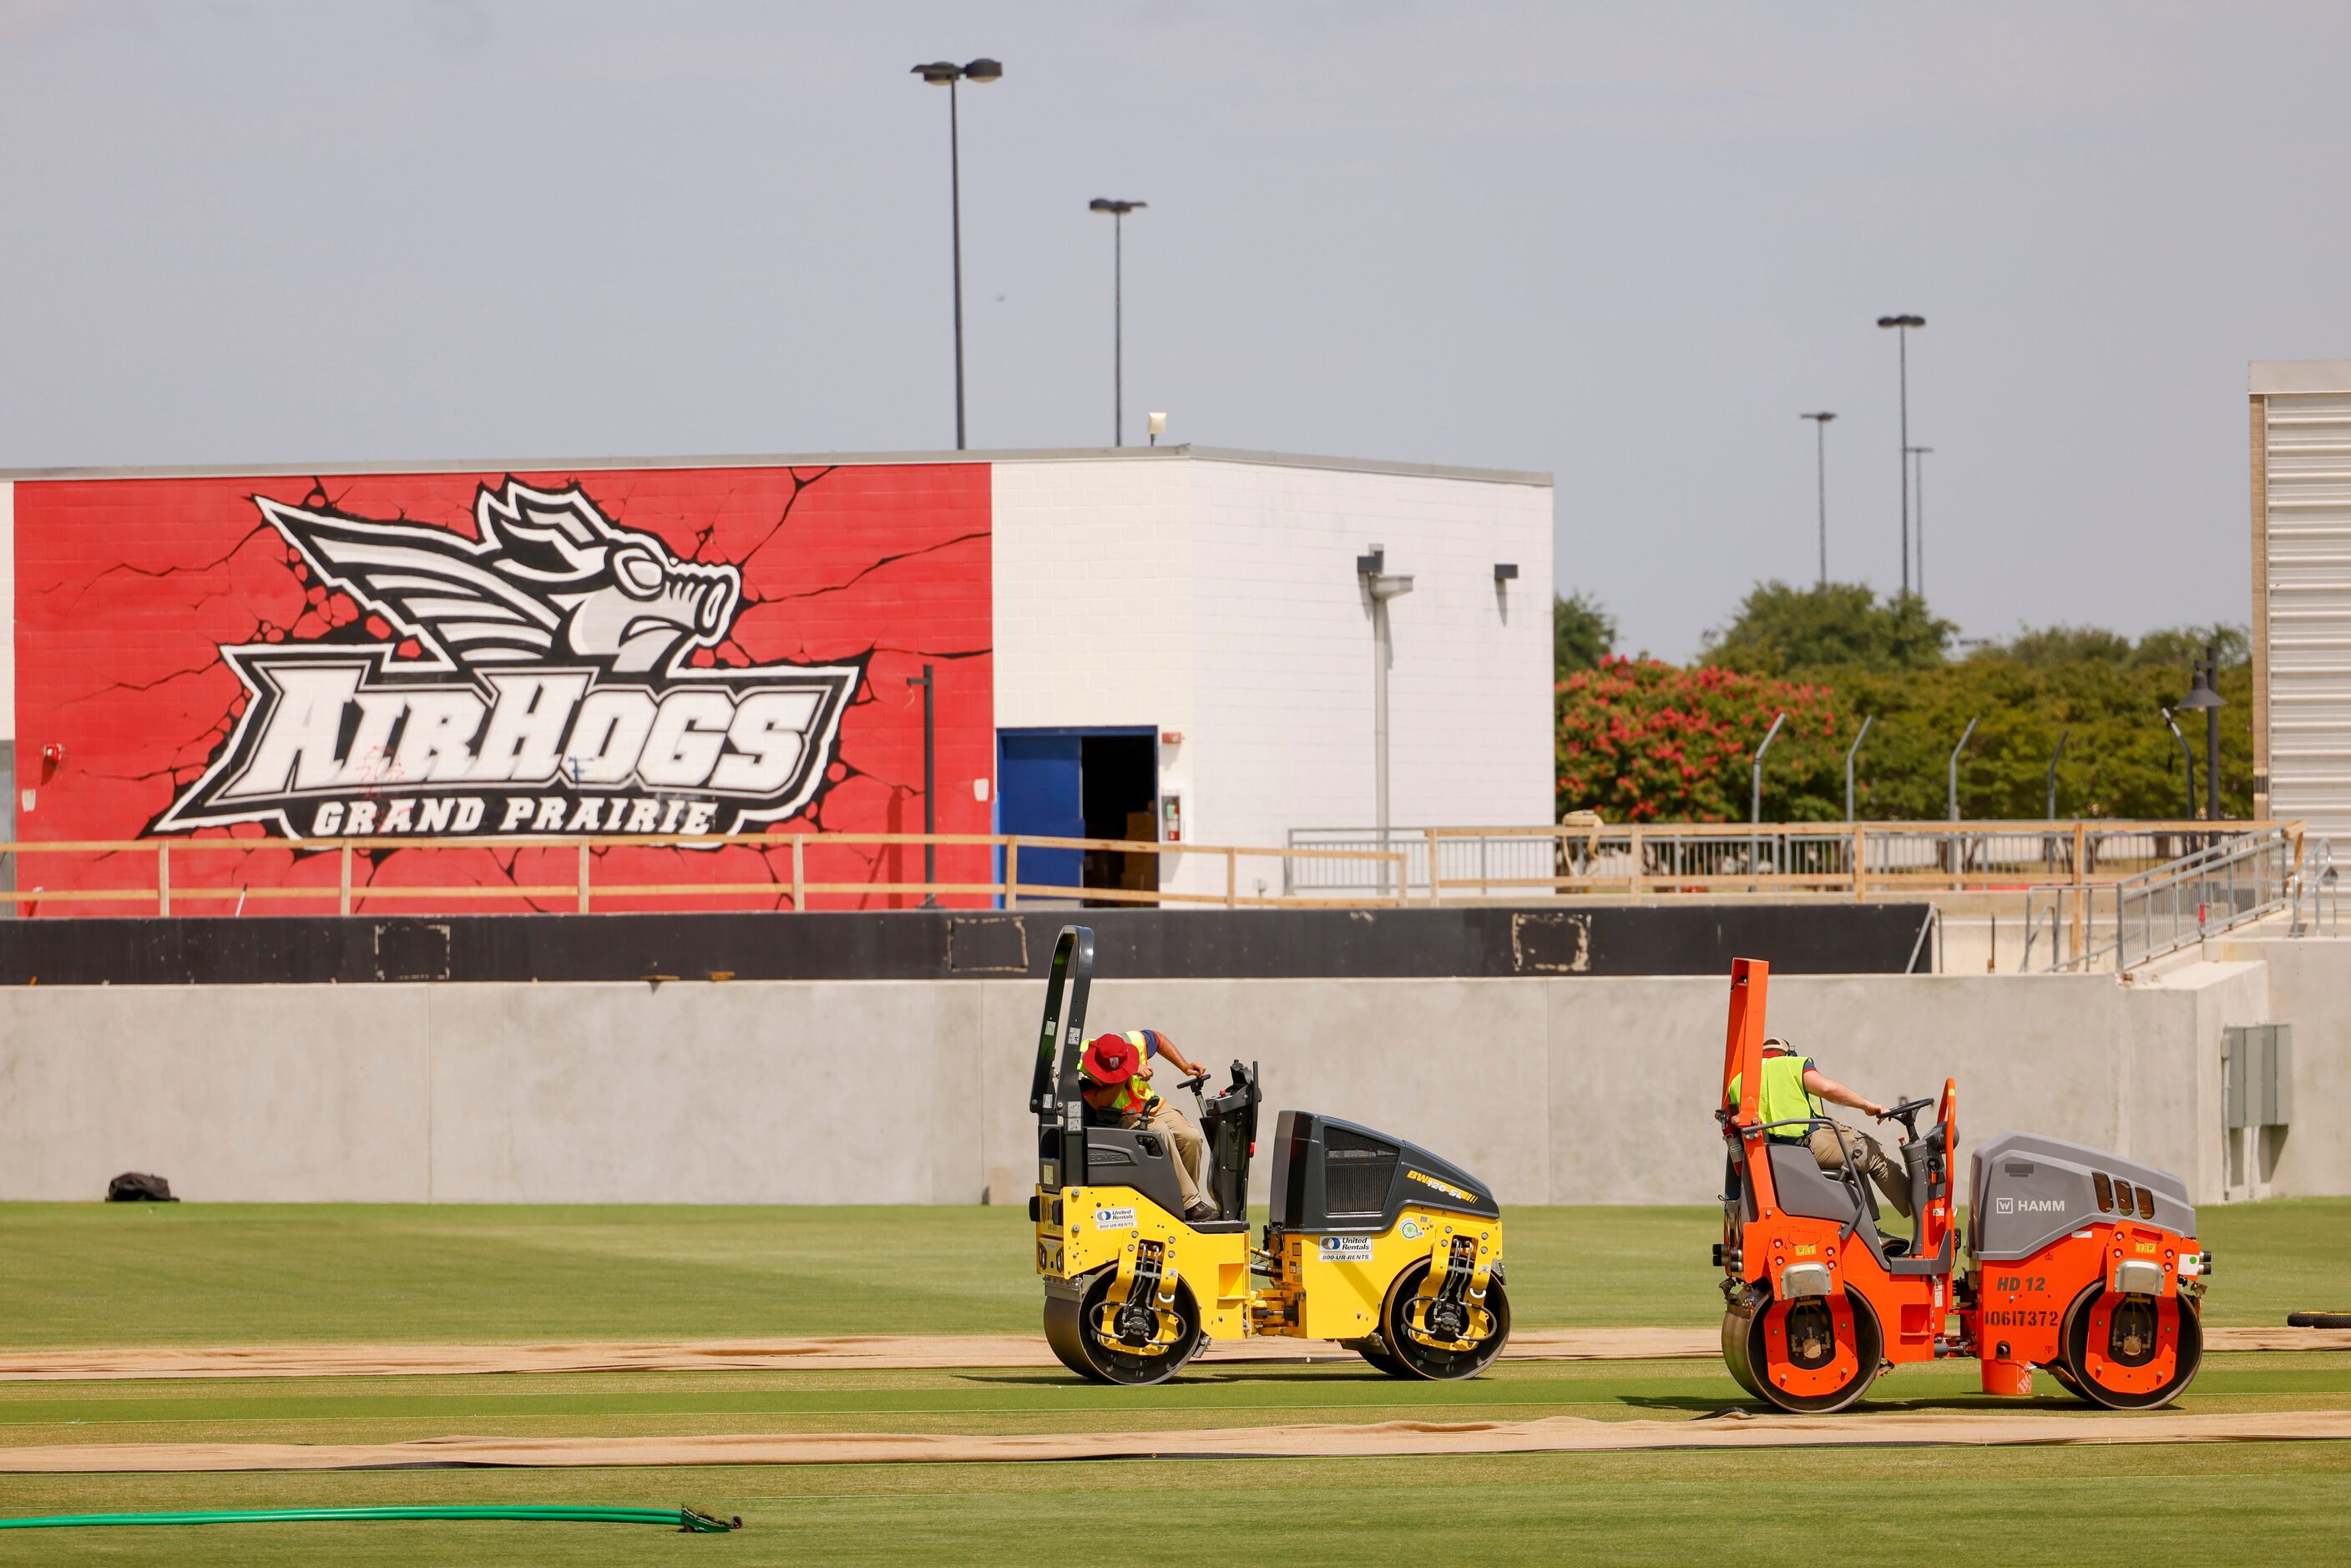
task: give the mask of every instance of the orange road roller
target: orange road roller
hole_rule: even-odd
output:
[[[1881,1373],[1906,1363],[1974,1356],[1986,1394],[2030,1396],[2036,1366],[2083,1400],[2117,1409],[2153,1409],[2175,1400],[2196,1375],[2202,1355],[2199,1304],[2211,1260],[2196,1241],[2196,1214],[2179,1178],[2111,1154],[2032,1134],[2007,1133],[1975,1151],[1970,1164],[1966,1266],[1959,1265],[1952,1178],[1958,1149],[1956,1083],[1947,1081],[1938,1100],[1907,1100],[1886,1112],[1905,1129],[1898,1151],[1917,1220],[1913,1238],[1882,1234],[1875,1197],[1849,1158],[1843,1170],[1823,1169],[1804,1141],[1825,1117],[1764,1121],[1764,1093],[1734,1094],[1733,1084],[1761,1085],[1769,965],[1744,958],[1733,964],[1719,1123],[1728,1151],[1721,1241],[1715,1249],[1727,1306],[1720,1340],[1729,1372],[1754,1396],[1783,1412],[1829,1413],[1854,1406]],[[1931,1109],[1934,1119],[1921,1133],[1916,1118]]]

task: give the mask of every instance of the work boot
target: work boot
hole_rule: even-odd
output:
[[[1191,1222],[1213,1221],[1218,1218],[1219,1210],[1214,1206],[1203,1201],[1191,1204],[1185,1212],[1185,1218]]]

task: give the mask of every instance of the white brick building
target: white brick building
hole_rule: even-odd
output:
[[[1002,826],[1029,830],[1019,752],[1024,732],[1134,730],[1155,735],[1163,838],[1166,800],[1178,800],[1184,840],[1208,844],[1280,845],[1292,827],[1369,826],[1374,820],[1373,616],[1357,557],[1381,546],[1387,571],[1413,576],[1414,591],[1391,602],[1391,821],[1401,826],[1531,824],[1550,821],[1553,797],[1550,630],[1553,497],[1549,475],[1455,469],[1191,448],[1000,456],[993,461],[996,692]],[[1178,891],[1222,891],[1223,863],[1186,859],[1164,885]],[[1280,892],[1278,865],[1245,863],[1241,892],[1268,878]]]

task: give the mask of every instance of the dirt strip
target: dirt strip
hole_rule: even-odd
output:
[[[2351,1330],[2242,1327],[2205,1329],[2206,1351],[2214,1353],[2351,1351]]]
[[[1052,1368],[1059,1364],[1040,1335],[940,1335],[936,1336],[837,1336],[717,1341],[477,1345],[347,1345],[157,1348],[0,1353],[0,1382],[152,1378],[432,1375],[658,1370],[931,1370],[977,1368]],[[1505,1350],[1508,1356],[1543,1359],[1637,1359],[1719,1355],[1719,1335],[1711,1330],[1629,1328],[1521,1332]],[[1202,1362],[1357,1362],[1354,1353],[1332,1342],[1259,1338],[1210,1343]]]
[[[843,1336],[695,1342],[591,1343],[498,1345],[317,1345],[111,1349],[0,1353],[0,1382],[172,1378],[350,1376],[695,1370],[941,1370],[973,1368],[1051,1368],[1058,1364],[1041,1339],[1031,1335]],[[1707,1359],[1720,1355],[1719,1333],[1712,1329],[1630,1327],[1520,1331],[1508,1343],[1505,1359],[1572,1360]],[[1355,1354],[1332,1342],[1260,1338],[1212,1343],[1203,1354],[1202,1364],[1355,1362]],[[2351,1330],[2223,1328],[2206,1331],[2209,1351],[2351,1351]]]
[[[123,1444],[0,1448],[0,1473],[70,1473],[334,1470],[379,1469],[650,1467],[743,1465],[1023,1462],[1124,1458],[1290,1458],[1829,1447],[2105,1445],[2351,1439],[2351,1410],[2128,1416],[2097,1414],[1880,1414],[1817,1417],[1726,1413],[1698,1419],[1610,1421],[1561,1416],[1518,1422],[1325,1424],[1143,1432],[1001,1435],[777,1434],[552,1438],[453,1437],[381,1444]]]

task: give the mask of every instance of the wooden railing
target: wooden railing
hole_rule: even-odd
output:
[[[818,834],[595,835],[559,838],[508,836],[376,836],[313,840],[246,837],[0,842],[22,884],[45,856],[138,857],[153,864],[152,882],[123,886],[22,887],[0,893],[0,902],[16,905],[152,904],[157,915],[190,914],[189,905],[232,904],[238,914],[250,903],[333,902],[340,915],[388,902],[552,901],[588,914],[599,899],[761,898],[803,911],[818,896],[935,898],[999,897],[1012,909],[1024,898],[1113,904],[1208,905],[1226,908],[1358,906],[1403,903],[1404,857],[1400,852],[1275,848],[1020,835],[833,832]],[[1074,885],[1024,880],[1019,870],[1022,851],[1102,851],[1156,856],[1163,873],[1172,857],[1200,857],[1222,862],[1221,893]],[[808,856],[830,848],[1001,850],[1001,880],[810,880]],[[354,873],[374,870],[377,853],[507,850],[571,862],[571,878],[439,885],[378,882]],[[751,848],[765,860],[789,860],[789,873],[763,881],[632,880],[597,865],[596,852],[616,849],[716,850]],[[1259,858],[1377,862],[1368,893],[1243,894],[1238,876],[1241,861]],[[191,883],[184,875],[191,858],[262,853],[334,858],[334,883]],[[184,874],[175,886],[175,862]]]
[[[1501,898],[1803,891],[1914,896],[1923,891],[2104,884],[2251,834],[2283,833],[2300,856],[2300,822],[2044,822],[1692,823],[1393,830],[1384,845],[1368,832],[1301,833],[1282,848],[1001,834],[873,833],[420,837],[386,835],[315,840],[246,837],[3,842],[0,856],[16,871],[15,891],[0,891],[0,906],[92,905],[108,912],[241,913],[251,905],[330,904],[336,912],[502,902],[574,910],[700,899],[804,911],[817,899],[847,908],[956,899],[1217,907],[1388,906]],[[1036,852],[1096,852],[1155,857],[1159,887],[1131,888],[1037,880]],[[605,851],[754,851],[764,880],[681,878],[673,861],[654,867],[601,863]],[[488,850],[507,856],[502,881],[389,881],[383,857],[397,851],[403,876],[424,856]],[[988,854],[990,875],[916,880],[885,874],[884,859],[925,849]],[[1267,879],[1280,893],[1242,892],[1240,867],[1247,861],[1278,862]],[[262,880],[218,857],[297,856]],[[883,851],[862,877],[839,876],[840,850]],[[85,857],[52,889],[39,873],[54,857]],[[113,886],[126,862],[153,873]]]

